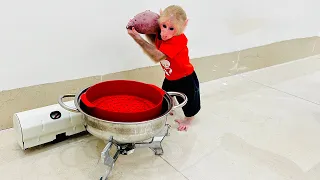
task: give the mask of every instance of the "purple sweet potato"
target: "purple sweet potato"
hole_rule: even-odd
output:
[[[128,29],[132,29],[132,27],[134,27],[136,31],[142,34],[156,34],[159,30],[160,29],[159,27],[158,20],[160,16],[156,13],[149,10],[147,10],[145,11],[140,13],[135,16],[134,17],[134,18],[129,21],[126,27]]]

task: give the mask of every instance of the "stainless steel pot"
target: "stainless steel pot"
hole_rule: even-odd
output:
[[[71,112],[82,113],[85,123],[87,130],[90,134],[106,141],[112,136],[115,141],[119,143],[134,143],[144,141],[149,139],[157,135],[165,126],[167,119],[168,114],[174,109],[183,107],[187,102],[187,97],[185,94],[177,92],[166,92],[164,96],[164,102],[162,102],[167,104],[167,110],[157,118],[146,121],[140,122],[116,122],[100,119],[92,116],[85,112],[81,106],[80,96],[89,88],[86,88],[76,94],[69,94],[63,95],[59,97],[58,102],[60,106],[67,110]],[[68,107],[63,101],[63,99],[69,97],[74,97],[74,103],[76,108]],[[181,104],[174,106],[172,96],[179,96],[185,100]]]

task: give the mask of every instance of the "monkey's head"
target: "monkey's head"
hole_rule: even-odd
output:
[[[179,6],[175,5],[171,5],[164,10],[160,10],[160,16],[159,20],[158,20],[161,31],[161,39],[165,41],[170,39],[174,36],[176,36],[182,34],[184,30],[187,25],[188,20],[185,11]]]

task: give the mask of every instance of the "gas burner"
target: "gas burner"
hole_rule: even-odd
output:
[[[101,157],[104,163],[107,167],[106,173],[105,176],[101,177],[100,180],[108,180],[108,178],[111,172],[112,171],[116,161],[118,159],[119,155],[128,155],[133,153],[136,147],[137,148],[143,148],[147,147],[154,151],[155,155],[159,155],[157,156],[163,155],[164,152],[161,144],[165,136],[169,136],[169,130],[171,126],[168,124],[166,124],[162,131],[156,136],[151,139],[152,140],[148,142],[130,143],[124,144],[120,144],[115,141],[114,141],[112,135],[110,138],[107,142],[107,144],[101,153]],[[115,154],[112,156],[110,155],[110,151],[113,145],[115,146],[117,150]]]

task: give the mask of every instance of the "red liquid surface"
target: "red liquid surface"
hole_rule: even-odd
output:
[[[155,107],[155,104],[148,100],[136,96],[124,95],[115,95],[111,96],[108,96],[100,98],[94,101],[93,104],[97,107],[101,108],[108,111],[117,112],[121,112],[123,113],[128,112],[132,113],[133,112],[139,112],[147,110],[151,108]]]

